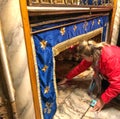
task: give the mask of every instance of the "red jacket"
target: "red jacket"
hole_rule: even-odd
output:
[[[108,78],[109,79],[107,79],[110,84],[109,86],[101,96],[101,100],[102,99],[104,103],[108,103],[110,101],[119,94],[120,94],[120,47],[114,46],[104,46],[104,48],[102,48],[101,55],[99,61],[99,70],[102,74]],[[77,75],[81,73],[90,67],[92,63],[90,62],[85,61],[87,60],[82,60],[76,67],[67,74],[66,78],[70,80],[71,79]]]

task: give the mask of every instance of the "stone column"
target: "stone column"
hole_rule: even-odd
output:
[[[25,42],[24,37],[23,28],[20,10],[19,0],[3,0],[1,1],[0,2],[0,16],[2,27],[3,34],[5,42],[7,55],[8,59],[9,66],[11,74],[13,84],[15,91],[15,96],[17,108],[19,119],[35,119],[35,115],[33,101],[31,86],[30,81],[28,66],[26,51]]]
[[[120,0],[118,0],[117,3],[117,9],[116,10],[114,22],[112,35],[111,39],[111,43],[112,45],[116,45],[117,43],[119,33],[120,27]]]

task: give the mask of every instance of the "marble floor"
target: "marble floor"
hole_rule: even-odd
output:
[[[98,113],[96,112],[92,112],[91,110],[90,103],[92,99],[87,93],[88,87],[90,83],[90,80],[93,74],[93,72],[92,70],[88,70],[83,73],[75,77],[74,79],[67,83],[63,85],[58,86],[58,90],[57,105],[57,111],[53,119],[120,119],[120,100],[116,99],[113,100],[108,104],[104,107],[102,111]]]

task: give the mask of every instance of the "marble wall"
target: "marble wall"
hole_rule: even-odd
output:
[[[117,43],[119,33],[120,29],[120,0],[117,0],[117,9],[116,10],[114,22],[112,35],[111,42],[111,44],[116,45]]]
[[[28,66],[27,60],[25,43],[23,30],[23,26],[21,18],[20,8],[19,4],[19,0],[0,0],[0,18],[2,25],[2,27],[6,48],[8,60],[9,65],[14,89],[15,89],[15,95],[17,110],[19,118],[20,119],[35,119],[34,107],[30,81]],[[119,2],[118,8],[120,9],[120,1],[118,0]],[[120,12],[117,12],[119,13],[115,15],[118,16],[120,15]]]
[[[28,66],[27,60],[25,43],[23,30],[23,26],[21,18],[20,8],[19,4],[19,0],[0,0],[0,18],[2,26],[3,33],[6,49],[11,76],[12,78],[13,86],[15,90],[15,95],[17,110],[19,119],[35,119],[34,107],[30,81]]]

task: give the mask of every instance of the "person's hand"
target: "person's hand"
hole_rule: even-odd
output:
[[[100,99],[99,99],[96,104],[93,108],[92,111],[96,111],[100,112],[103,107],[104,107],[105,103]]]
[[[58,85],[62,85],[66,83],[68,80],[69,79],[65,78],[59,82],[58,81]]]

